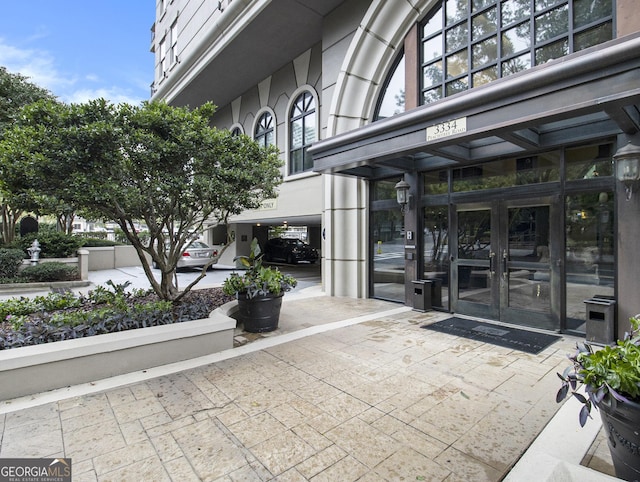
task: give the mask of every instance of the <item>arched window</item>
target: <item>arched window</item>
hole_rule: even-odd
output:
[[[233,127],[231,131],[231,135],[235,137],[235,136],[239,136],[243,133],[240,127],[236,126],[234,127]]]
[[[259,142],[261,146],[266,147],[275,143],[275,135],[273,117],[270,112],[265,112],[261,114],[255,127],[254,135],[254,139]]]
[[[386,80],[381,94],[378,100],[378,104],[374,116],[374,120],[379,120],[396,115],[405,111],[405,57],[403,52],[397,59]]]
[[[311,93],[305,91],[296,98],[292,106],[290,113],[290,129],[289,174],[294,174],[306,171],[312,169],[313,165],[312,157],[308,154],[307,149],[316,139],[316,114],[315,99]]]
[[[421,102],[425,104],[492,81],[609,40],[613,38],[613,0],[444,0],[426,19],[421,25]]]

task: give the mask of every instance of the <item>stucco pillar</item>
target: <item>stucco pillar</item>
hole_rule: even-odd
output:
[[[368,296],[368,280],[366,259],[368,236],[368,224],[366,204],[367,194],[366,182],[360,179],[341,176],[325,175],[325,190],[324,229],[322,234],[323,272],[324,292],[331,296],[345,296],[355,298],[364,298]]]
[[[89,262],[89,256],[90,252],[86,249],[80,249],[77,251],[78,263],[78,268],[80,279],[84,281],[88,280]]]

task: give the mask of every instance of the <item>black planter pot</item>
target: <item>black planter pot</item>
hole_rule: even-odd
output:
[[[619,402],[608,396],[609,400],[599,403],[598,408],[600,412],[604,429],[608,438],[608,443],[611,454],[616,476],[621,479],[629,481],[640,481],[640,404],[632,402]]]
[[[255,333],[269,332],[277,329],[278,325],[282,302],[283,293],[276,295],[271,294],[265,295],[258,295],[251,299],[247,298],[245,293],[238,293],[238,304],[237,321],[243,323],[245,331]]]

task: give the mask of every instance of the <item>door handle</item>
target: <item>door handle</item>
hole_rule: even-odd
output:
[[[508,274],[507,270],[508,268],[508,254],[506,248],[504,251],[503,249],[502,264],[502,276],[506,281]]]
[[[489,278],[491,279],[495,274],[495,252],[491,251],[490,250],[489,257]]]

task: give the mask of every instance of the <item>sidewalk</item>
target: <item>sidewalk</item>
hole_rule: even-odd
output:
[[[556,417],[557,372],[566,366],[566,354],[573,350],[576,339],[566,336],[537,356],[419,328],[450,315],[437,312],[417,313],[404,306],[377,300],[326,297],[314,286],[286,295],[279,329],[243,346],[195,360],[17,400],[0,406],[0,457],[72,457],[74,481],[139,480],[249,480],[379,481],[386,480],[468,481],[529,480],[609,480],[601,473],[577,466],[579,461],[563,458],[562,449],[584,445],[583,455],[598,431],[597,418],[580,430],[576,410],[564,404],[567,414]],[[556,442],[553,457],[532,442],[547,437]]]

